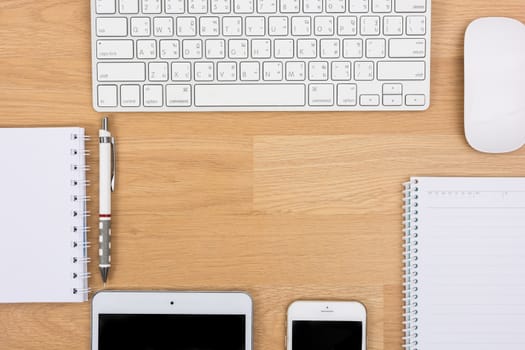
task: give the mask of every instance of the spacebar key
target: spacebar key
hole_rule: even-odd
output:
[[[305,106],[305,86],[302,84],[262,84],[258,85],[244,84],[224,84],[220,85],[195,85],[195,106],[228,106],[232,107],[255,106]]]

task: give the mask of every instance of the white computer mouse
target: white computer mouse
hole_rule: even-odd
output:
[[[475,20],[468,26],[465,34],[464,53],[464,121],[466,139],[473,148],[482,152],[496,153],[513,151],[525,144],[525,25],[517,20],[501,17],[488,17]]]

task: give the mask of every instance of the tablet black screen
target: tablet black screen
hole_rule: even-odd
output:
[[[166,349],[175,350],[245,350],[246,335],[245,330],[245,315],[184,315],[162,314],[99,314],[99,350],[129,349],[134,350],[162,350]]]

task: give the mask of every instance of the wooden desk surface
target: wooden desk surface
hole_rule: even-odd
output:
[[[507,155],[486,155],[473,151],[463,137],[463,32],[470,21],[481,16],[512,16],[525,22],[524,0],[433,0],[431,106],[426,112],[366,113],[228,113],[112,114],[111,124],[118,141],[118,176],[114,202],[113,266],[109,287],[116,289],[246,290],[253,296],[255,312],[255,350],[283,350],[287,304],[297,299],[358,299],[366,304],[369,314],[369,349],[401,349],[401,188],[401,183],[411,175],[524,175],[525,149]],[[91,134],[96,135],[102,115],[92,110],[89,0],[1,0],[0,5],[0,127],[81,125]],[[90,349],[90,303],[76,304],[0,304],[0,349]],[[97,212],[98,151],[96,141],[90,142],[92,212]],[[101,289],[96,259],[91,264],[93,290]],[[95,259],[97,243],[88,252]],[[96,227],[96,217],[90,218],[90,225]],[[89,236],[96,243],[96,230]]]

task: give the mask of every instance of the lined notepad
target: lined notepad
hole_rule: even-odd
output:
[[[2,128],[0,132],[0,222],[0,302],[70,302],[87,300],[87,250],[85,154],[84,129],[80,128]]]
[[[525,349],[525,178],[451,178],[417,177],[405,185],[405,342],[406,348],[414,350],[489,350],[499,349],[512,350]]]

